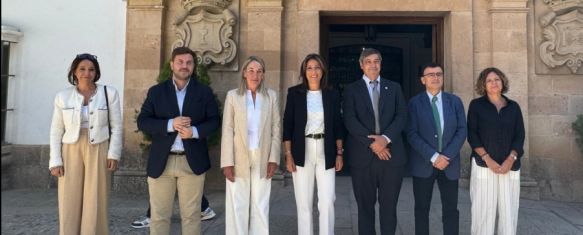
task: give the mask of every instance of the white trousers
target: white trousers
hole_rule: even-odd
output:
[[[319,225],[319,235],[333,235],[334,231],[335,211],[334,213],[335,191],[335,169],[331,168],[326,171],[325,166],[324,139],[305,138],[306,149],[304,167],[296,166],[296,172],[292,173],[293,178],[294,190],[297,208],[298,224],[298,235],[313,235],[313,220],[312,216],[313,206],[314,181],[316,179],[318,195]]]
[[[261,158],[259,150],[251,150],[249,154],[251,166],[249,177],[237,177],[236,174],[234,183],[226,179],[226,203],[225,207],[226,213],[225,223],[226,227],[226,235],[265,235],[269,234],[269,204],[271,188],[271,179],[266,179],[264,175],[260,175],[260,162]]]
[[[471,235],[493,235],[496,225],[496,217],[498,214],[498,235],[512,235],[516,234],[519,205],[520,191],[520,171],[510,171],[505,174],[495,174],[489,168],[481,167],[476,164],[474,159],[472,159],[471,180],[470,184],[471,212],[472,219],[471,222]]]

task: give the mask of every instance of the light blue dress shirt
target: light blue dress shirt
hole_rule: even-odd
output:
[[[190,81],[190,78],[187,83],[183,89],[182,90],[178,89],[174,80],[172,81],[175,88],[176,95],[178,103],[180,114],[181,116],[185,97],[188,85]],[[182,152],[184,151],[184,147],[181,136],[179,135],[178,134],[171,148],[171,152]],[[167,128],[167,132],[173,132],[177,131],[173,128],[173,119],[169,119],[168,121]],[[196,127],[192,126],[192,138],[199,138],[199,135]]]
[[[442,92],[440,92],[436,95],[437,97],[436,106],[439,114],[440,120],[441,129],[442,133],[440,134],[443,134],[444,125],[443,108],[442,96]],[[434,163],[439,155],[439,154],[437,151],[430,159],[432,163]],[[431,105],[433,97],[433,95],[428,91],[426,91],[426,93],[428,97],[430,105]]]

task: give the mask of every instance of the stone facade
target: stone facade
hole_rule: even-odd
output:
[[[266,80],[268,87],[279,92],[283,111],[287,88],[298,83],[299,65],[305,54],[322,51],[321,16],[348,16],[356,18],[366,16],[421,18],[436,17],[442,19],[443,44],[437,46],[441,48],[446,75],[445,90],[461,97],[466,107],[477,95],[472,89],[479,73],[485,67],[496,66],[506,73],[510,81],[509,97],[519,102],[523,112],[527,134],[523,167],[521,171],[523,181],[522,197],[583,202],[583,159],[570,126],[578,114],[583,114],[583,68],[572,69],[581,65],[583,35],[574,33],[563,33],[573,28],[583,29],[583,7],[581,1],[485,0],[462,0],[409,1],[387,0],[355,1],[345,0],[234,0],[229,8],[236,20],[237,54],[233,61],[239,65],[250,55],[259,55],[266,60]],[[148,88],[153,85],[163,62],[168,60],[176,37],[174,21],[184,8],[180,1],[146,0],[128,0],[127,12],[126,63],[124,98],[124,154],[121,170],[114,175],[114,190],[145,192],[145,167],[148,153],[139,146],[143,141],[141,133],[136,133],[135,118]],[[548,51],[541,50],[550,39],[545,19],[567,22],[569,27],[562,27],[563,35],[570,35],[569,45],[561,49],[562,57],[549,58]],[[239,69],[211,68],[212,87],[220,100],[224,100],[227,91],[237,87],[241,75]],[[219,152],[217,147],[212,147],[213,168],[207,175],[207,187],[224,188],[224,180],[219,170]],[[469,145],[463,147],[462,184],[467,185],[469,175]],[[558,62],[565,57],[575,61],[575,65]],[[559,61],[549,65],[550,60]],[[200,0],[206,3],[212,0]]]
[[[574,134],[571,128],[571,123],[576,119],[576,115],[583,114],[583,69],[580,65],[583,61],[583,14],[583,3],[579,1],[535,1],[530,3],[529,27],[531,34],[528,41],[529,57],[528,65],[529,69],[528,91],[529,107],[529,126],[531,169],[531,175],[538,183],[541,198],[546,198],[569,201],[583,201],[583,156],[576,143]],[[541,48],[551,41],[546,39],[545,31],[546,27],[541,23],[548,19],[548,15],[555,15],[555,21],[559,21],[567,15],[577,13],[571,23],[577,29],[570,33],[579,33],[578,38],[571,38],[565,46],[569,46],[566,54],[573,58],[578,58],[578,67],[576,71],[566,63],[551,67],[543,61],[544,56],[540,56]],[[554,59],[559,59],[562,53],[557,52]],[[561,35],[569,35],[569,31],[561,31]],[[561,46],[557,44],[557,51]]]
[[[564,65],[553,68],[546,65],[539,55],[540,44],[544,42],[540,21],[542,17],[552,12],[552,1],[530,1],[526,0],[406,1],[389,0],[357,1],[342,0],[336,1],[314,0],[241,0],[234,12],[240,25],[238,61],[240,65],[249,55],[257,55],[266,59],[267,85],[280,93],[282,109],[287,88],[298,83],[298,65],[306,54],[321,51],[320,18],[324,15],[355,16],[374,16],[441,17],[443,21],[443,63],[448,75],[445,86],[446,91],[454,93],[461,97],[467,107],[471,99],[477,97],[473,89],[478,73],[486,67],[496,66],[507,74],[512,85],[508,95],[520,103],[527,128],[526,152],[522,169],[524,197],[579,201],[583,200],[583,161],[570,126],[576,115],[583,113],[583,79],[579,76],[581,69],[575,73]],[[126,111],[138,108],[147,88],[154,82],[160,60],[168,60],[171,44],[175,39],[171,22],[180,6],[178,1],[128,1],[128,27],[126,81]],[[136,164],[123,164],[127,168],[133,170],[144,170],[144,155],[137,147],[139,136],[130,133],[135,129],[134,112],[126,112],[126,124],[125,159]],[[241,76],[239,71],[211,71],[212,86],[220,99],[224,99],[226,92],[236,87]],[[575,11],[573,25],[582,27],[580,4],[568,8]],[[148,5],[150,16],[132,13],[138,4]],[[156,40],[131,40],[143,35],[143,26]],[[130,64],[139,64],[148,74],[133,75],[134,69]],[[465,180],[469,177],[469,161],[463,161],[462,176]],[[156,42],[156,47],[144,54],[142,43]],[[462,156],[468,157],[471,149],[466,145],[462,152]],[[215,166],[210,175],[222,177]],[[145,19],[149,21],[164,22],[161,28],[158,23],[144,24]],[[152,59],[148,66],[141,61],[144,57]],[[214,162],[217,167],[219,156],[215,154]],[[576,43],[581,46],[581,38]],[[565,13],[564,8],[558,15]],[[161,56],[152,56],[157,52]]]

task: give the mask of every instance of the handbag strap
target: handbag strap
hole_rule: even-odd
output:
[[[111,130],[110,120],[109,109],[110,111],[109,106],[108,95],[106,86],[104,86],[105,97],[106,101],[107,112],[108,122],[108,127],[110,138],[112,133]]]

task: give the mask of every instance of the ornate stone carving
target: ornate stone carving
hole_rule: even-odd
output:
[[[214,63],[224,65],[232,61],[236,57],[237,49],[237,45],[233,37],[234,28],[237,24],[237,18],[228,8],[233,0],[182,0],[182,5],[184,9],[183,13],[177,17],[174,23],[176,30],[175,30],[177,38],[172,45],[172,48],[183,46],[189,47],[196,53],[198,63],[202,63],[207,65]]]
[[[583,0],[543,0],[553,11],[540,18],[540,22],[543,33],[544,40],[539,47],[539,52],[541,60],[549,67],[553,68],[565,65],[570,69],[573,74],[577,73],[578,69],[583,66]]]
[[[578,6],[579,8],[583,7],[583,0],[542,0],[545,4],[549,5],[554,12],[561,11],[565,9],[577,8]]]

